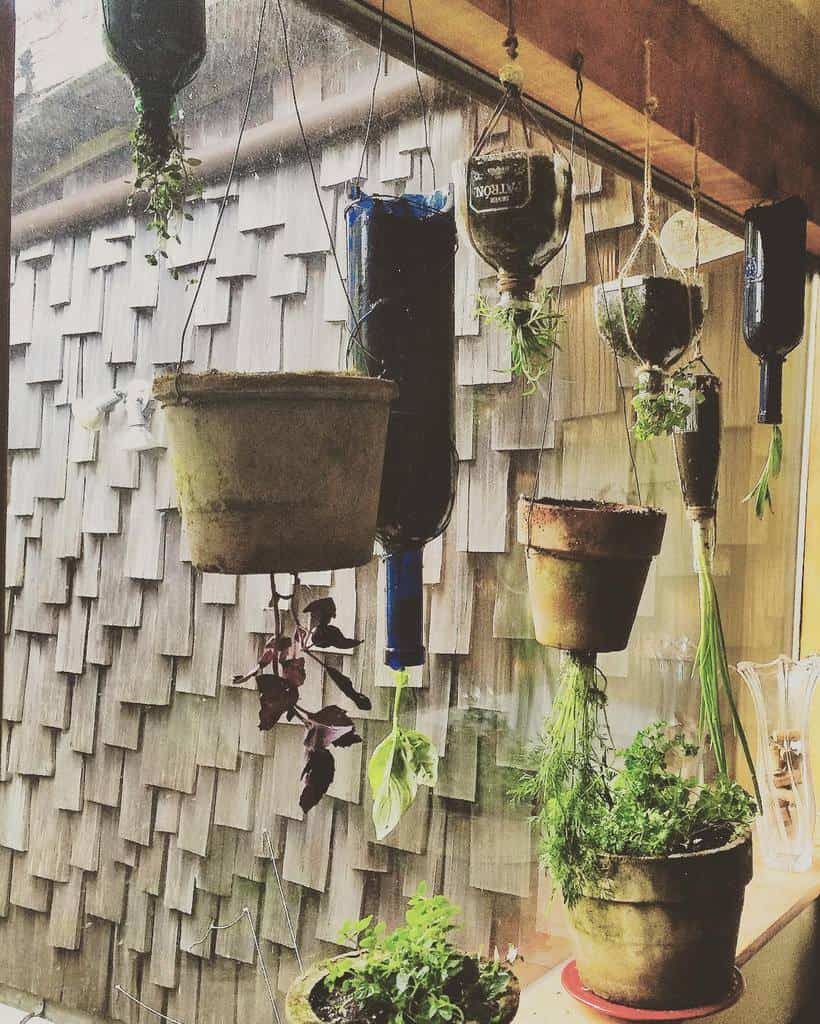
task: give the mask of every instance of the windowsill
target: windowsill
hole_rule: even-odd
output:
[[[772,871],[756,864],[754,877],[748,888],[740,930],[737,963],[744,972],[748,990],[736,1008],[711,1019],[716,1023],[763,1021],[789,1021],[801,1005],[800,989],[807,981],[803,962],[806,956],[816,958],[820,915],[812,915],[810,908],[820,899],[820,851],[812,869],[807,872],[796,874]],[[599,1024],[610,1019],[577,1003],[563,991],[560,978],[564,960],[523,988],[516,1024],[543,1022],[551,1024]],[[789,944],[789,952],[780,951],[772,964],[764,964],[768,947],[781,935]],[[772,996],[777,995],[777,1004],[783,1012],[771,1017]],[[755,1001],[767,1007],[766,1015],[752,1008]],[[754,971],[759,958],[763,970]],[[800,917],[800,926],[789,928]],[[756,973],[760,976],[760,984],[752,975]],[[809,981],[815,972],[809,969]],[[741,1016],[734,1016],[741,1009]]]

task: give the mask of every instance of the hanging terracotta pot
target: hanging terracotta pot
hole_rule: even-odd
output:
[[[699,287],[669,276],[635,275],[598,285],[595,290],[596,317],[600,336],[618,356],[665,370],[677,362],[701,329],[703,321],[702,293]]]
[[[142,125],[156,147],[155,156],[160,163],[165,161],[173,144],[170,128],[171,112],[176,94],[193,79],[206,54],[206,23],[205,0],[101,0],[107,49],[112,58],[131,80]]]
[[[564,650],[603,652],[623,650],[627,645],[652,559],[660,550],[666,519],[665,512],[648,507],[620,505],[589,500],[531,499],[522,496],[518,504],[517,538],[525,546],[530,597],[537,641]]]
[[[154,381],[154,394],[164,408],[180,506],[194,566],[205,571],[228,573],[271,573],[343,568],[364,564],[372,557],[390,403],[398,391],[393,382],[339,373],[223,373],[214,371],[202,374],[167,374]]]

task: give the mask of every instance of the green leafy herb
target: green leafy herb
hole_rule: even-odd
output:
[[[187,197],[200,197],[203,189],[202,182],[191,174],[191,170],[200,164],[199,160],[186,157],[180,136],[168,118],[145,106],[139,96],[134,104],[138,117],[137,124],[131,136],[133,161],[135,166],[134,192],[129,202],[132,209],[138,206],[148,217],[148,227],[156,234],[156,247],[144,257],[150,265],[156,266],[160,255],[167,257],[167,244],[173,237],[178,243],[179,235],[172,235],[172,220],[181,216],[192,220],[192,215],[183,212],[184,202]],[[173,269],[170,274],[176,279],[179,275],[179,270]]]
[[[368,767],[368,778],[373,796],[373,820],[378,839],[382,839],[392,831],[415,798],[419,785],[434,786],[437,780],[438,754],[428,738],[419,732],[402,728],[399,723],[398,715],[402,693],[408,682],[407,670],[396,672],[396,688],[391,731],[373,752]]]
[[[639,387],[631,402],[637,416],[633,429],[635,436],[638,440],[645,441],[655,437],[671,435],[675,430],[682,430],[686,427],[691,409],[691,395],[698,403],[703,401],[703,395],[697,390],[695,376],[681,369],[665,380],[663,388],[659,391],[650,391]]]
[[[775,423],[772,430],[772,435],[767,458],[759,478],[753,489],[744,497],[743,502],[754,501],[755,516],[759,519],[763,519],[767,508],[773,512],[773,504],[770,486],[770,480],[779,476],[782,467],[783,447],[782,431],[779,425]]]
[[[565,901],[570,908],[582,895],[606,894],[605,865],[606,855],[659,856],[716,848],[747,833],[755,814],[755,802],[741,787],[723,775],[703,786],[667,766],[671,757],[693,757],[698,751],[680,734],[671,735],[665,723],[659,722],[639,732],[630,747],[617,753],[624,765],[617,771],[601,761],[590,786],[550,797],[549,776],[553,750],[548,745],[535,752],[536,760],[530,771],[522,774],[512,794],[521,799],[533,799],[537,808],[532,820],[540,833],[542,862],[562,890]],[[572,826],[573,843],[566,842],[568,826]]]
[[[712,573],[706,525],[700,522],[696,531],[700,617],[700,635],[695,657],[694,669],[699,675],[701,696],[700,715],[700,728],[702,736],[708,732],[719,772],[728,778],[728,767],[722,728],[720,705],[721,690],[726,695],[735,732],[740,742],[752,779],[758,803],[762,807],[762,801],[753,761],[748,742],[733,695],[725,641],[718,598]]]
[[[586,823],[590,808],[607,802],[607,751],[606,694],[599,684],[594,657],[568,651],[563,657],[556,696],[542,736],[525,758],[509,795],[516,801],[534,803],[535,811],[531,821],[539,837],[540,857],[555,883],[560,886],[567,904],[572,907],[587,886],[599,884],[602,872],[598,852],[586,842]]]
[[[601,336],[618,356],[636,358],[629,339],[637,333],[644,312],[645,304],[643,289],[639,287],[614,288],[610,286],[599,286],[600,290],[596,304],[598,330]]]
[[[357,1016],[381,1024],[454,1024],[468,1020],[494,1024],[509,1019],[509,1009],[502,1002],[511,984],[511,973],[504,964],[466,955],[455,947],[449,938],[458,909],[442,896],[428,896],[422,882],[409,902],[404,924],[388,935],[383,924],[374,924],[371,917],[343,925],[340,941],[354,945],[363,955],[330,960],[324,984],[326,998],[339,992],[358,1009]]]
[[[511,347],[511,369],[514,374],[522,376],[528,384],[524,394],[533,394],[539,381],[547,371],[559,346],[558,339],[560,325],[563,315],[558,310],[558,298],[556,289],[546,289],[536,294],[531,300],[513,300],[506,304],[490,306],[481,294],[477,301],[478,315],[484,320],[501,328],[509,334]]]

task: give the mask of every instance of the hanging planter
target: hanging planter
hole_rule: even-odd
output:
[[[780,202],[750,208],[745,215],[746,226],[743,301],[743,331],[746,344],[760,359],[759,423],[773,425],[768,457],[756,485],[744,500],[753,501],[757,518],[763,518],[767,507],[772,508],[770,481],[779,474],[782,462],[782,374],[785,358],[799,343],[803,334],[806,261],[807,208],[802,199],[792,197]]]
[[[700,620],[700,633],[694,666],[699,676],[701,699],[700,723],[702,732],[708,733],[719,772],[728,778],[728,764],[720,705],[722,694],[728,700],[732,722],[751,774],[759,802],[760,798],[754,766],[745,732],[739,716],[733,694],[718,596],[713,577],[713,562],[716,540],[716,518],[721,441],[720,378],[709,372],[692,374],[689,395],[689,415],[684,426],[673,431],[673,442],[683,501],[692,524],[695,571],[698,577]]]
[[[617,651],[626,648],[652,559],[660,550],[667,515],[662,511],[646,507],[546,498],[534,500],[521,496],[518,505],[518,542],[525,545],[530,597],[537,640],[542,644],[566,650],[593,652]]]
[[[557,334],[560,318],[551,292],[535,296],[536,278],[566,243],[572,209],[572,173],[570,164],[522,98],[523,77],[514,63],[502,69],[503,94],[467,161],[454,166],[458,220],[476,253],[496,270],[501,301],[494,308],[479,300],[479,314],[510,333],[512,371],[522,376],[531,391],[549,366],[557,344]],[[511,134],[516,119],[521,125],[521,145],[496,149],[491,140],[501,117],[506,114],[511,117]]]
[[[364,564],[372,558],[390,402],[398,391],[392,382],[341,373],[272,373],[242,374],[214,372],[200,374],[168,373],[154,381],[154,394],[164,407],[180,506],[194,566],[204,571],[227,573],[270,573],[342,568]]]
[[[184,146],[174,122],[173,110],[176,96],[193,78],[201,65],[206,51],[206,23],[205,0],[178,0],[174,4],[164,0],[102,0],[105,41],[110,56],[132,82],[137,120],[132,137],[132,151],[135,169],[133,206],[140,205],[149,218],[149,226],[157,235],[157,248],[146,257],[154,266],[171,236],[170,220],[181,214],[186,196],[200,192],[202,186],[191,176],[191,169],[199,163],[185,156]]]
[[[391,198],[364,194],[357,189],[347,210],[348,282],[351,304],[349,357],[359,372],[397,382],[399,395],[390,407],[385,464],[378,509],[377,536],[387,556],[387,646],[384,663],[397,670],[423,664],[425,656],[423,643],[422,550],[447,527],[454,501],[456,458],[454,442],[454,289],[456,234],[452,196],[447,192]]]

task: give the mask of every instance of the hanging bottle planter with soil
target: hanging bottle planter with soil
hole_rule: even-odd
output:
[[[201,192],[201,185],[192,176],[191,171],[199,162],[185,156],[184,145],[175,121],[174,106],[177,94],[194,78],[206,54],[206,21],[205,0],[102,0],[105,41],[110,56],[129,78],[133,88],[137,121],[132,137],[132,150],[135,169],[133,208],[147,212],[150,227],[157,235],[157,248],[146,257],[155,266],[171,237],[171,220],[181,214],[185,197]]]
[[[782,377],[784,360],[798,345],[803,334],[806,263],[807,206],[802,199],[791,197],[780,202],[750,208],[745,215],[746,224],[743,301],[743,333],[747,345],[760,359],[760,381],[758,423],[772,425],[772,435],[768,456],[758,481],[745,500],[753,501],[757,518],[763,518],[767,507],[772,508],[770,481],[779,474],[782,462]]]
[[[516,64],[507,64],[502,70],[503,94],[467,161],[455,164],[457,212],[460,224],[476,253],[496,270],[501,301],[494,308],[480,301],[480,314],[510,333],[512,370],[523,377],[530,391],[549,366],[557,344],[557,330],[560,318],[551,294],[535,295],[537,277],[565,245],[572,211],[572,171],[569,162],[521,97],[523,78]],[[502,115],[510,116],[510,136],[520,135],[520,145],[505,141],[506,148],[494,148],[493,137]]]
[[[716,541],[716,522],[721,441],[720,379],[710,372],[692,374],[689,414],[685,426],[674,430],[673,443],[682,495],[692,529],[695,568],[698,578],[700,618],[700,633],[694,668],[699,675],[701,698],[700,722],[702,734],[708,734],[720,774],[728,779],[729,771],[720,705],[723,694],[729,705],[734,730],[740,742],[758,794],[754,767],[746,736],[734,699],[717,592],[713,576],[713,563]]]
[[[387,644],[385,663],[396,670],[423,664],[425,655],[423,640],[422,554],[424,545],[444,531],[449,521],[454,499],[456,465],[453,410],[454,375],[454,263],[456,236],[452,196],[445,192],[390,198],[356,192],[346,214],[348,246],[348,289],[351,297],[350,360],[362,373],[395,381],[399,394],[390,407],[385,464],[378,509],[377,536],[387,557]]]
[[[169,373],[154,380],[154,394],[164,407],[179,501],[194,566],[204,571],[227,573],[271,573],[344,568],[364,564],[372,558],[390,402],[398,394],[394,382],[341,373],[225,373],[213,371],[201,374]]]

